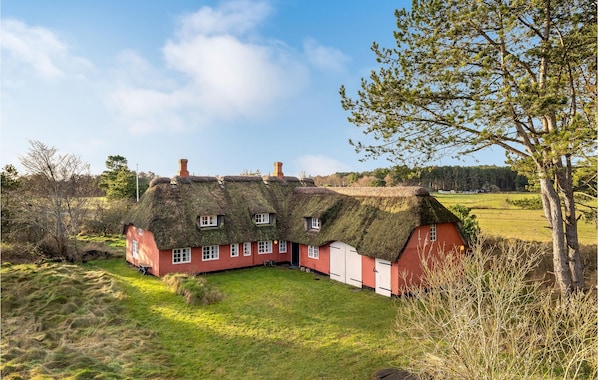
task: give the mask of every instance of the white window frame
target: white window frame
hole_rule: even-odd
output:
[[[431,226],[430,224],[430,241],[436,241],[437,239],[437,226],[436,224],[432,224]]]
[[[251,256],[251,242],[244,242],[243,245],[243,256]]]
[[[132,246],[131,250],[133,259],[137,260],[139,256],[139,245],[137,240],[133,240],[132,242]]]
[[[256,224],[270,224],[270,215],[267,213],[258,213],[254,215],[254,220]]]
[[[268,254],[272,253],[272,241],[258,241],[258,254]]]
[[[279,243],[279,253],[287,253],[287,241],[285,240],[280,240]]]
[[[201,215],[200,218],[200,227],[214,227],[218,225],[218,220],[217,215]]]
[[[175,264],[179,264],[190,263],[191,261],[191,250],[190,246],[185,248],[176,248],[172,249],[172,263]]]
[[[239,244],[237,243],[233,243],[235,244],[230,244],[230,257],[238,257],[239,255]]]
[[[142,236],[143,234],[143,230],[142,228],[138,228],[137,231],[138,236]]]
[[[308,257],[314,259],[319,259],[319,247],[317,246],[313,246],[309,245],[308,248]]]
[[[310,225],[311,223],[311,229],[318,230],[321,228],[321,222],[319,218],[312,217],[311,220]]]
[[[218,260],[219,258],[219,246],[217,245],[213,245],[209,246],[202,246],[202,261],[207,261]]]

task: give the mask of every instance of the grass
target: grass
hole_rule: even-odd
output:
[[[158,279],[142,277],[115,262],[101,262],[101,265],[110,264],[106,269],[127,284],[125,290],[142,297],[129,297],[129,307],[142,325],[153,328],[162,343],[173,354],[176,364],[175,374],[177,378],[196,378],[199,372],[205,378],[257,378],[261,379],[300,378],[369,378],[375,370],[391,364],[397,351],[389,345],[388,334],[396,310],[392,302],[369,291],[357,292],[342,284],[331,283],[329,279],[283,268],[255,268],[207,276],[208,281],[220,289],[225,297],[222,302],[204,307],[194,307],[186,304],[182,297],[174,297]]]
[[[443,194],[435,193],[434,195],[446,208],[458,204],[466,206],[472,209],[471,213],[477,217],[481,229],[486,235],[517,239],[528,241],[550,242],[552,238],[544,216],[543,210],[524,210],[507,202],[507,199],[514,200],[537,197],[539,194],[529,193],[494,193],[472,194]],[[581,244],[597,244],[597,235],[596,223],[590,223],[580,220],[578,227],[579,240]]]
[[[101,270],[84,269],[79,266],[53,263],[40,265],[3,265],[1,272],[2,278],[2,330],[0,375],[5,379],[98,379],[155,378],[164,371],[158,363],[168,354],[147,343],[152,340],[154,333],[150,330],[139,331],[134,328],[135,322],[123,318],[124,309],[123,302],[124,295],[109,274]]]

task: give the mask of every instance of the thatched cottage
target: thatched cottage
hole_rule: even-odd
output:
[[[272,262],[285,263],[319,272],[339,281],[359,287],[369,287],[384,295],[401,294],[406,281],[421,282],[421,252],[433,257],[453,251],[463,252],[464,242],[458,228],[459,220],[424,189],[419,187],[371,188],[316,188],[313,180],[284,176],[281,163],[276,161],[273,176],[237,176],[209,177],[189,176],[186,160],[182,159],[177,177],[154,179],[125,224],[127,261],[137,266],[144,266],[152,275],[161,276],[171,272],[202,273],[261,265]]]

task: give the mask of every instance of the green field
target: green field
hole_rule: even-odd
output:
[[[182,297],[174,295],[158,278],[142,275],[120,259],[96,261],[82,266],[51,264],[47,266],[22,265],[2,268],[2,379],[21,378],[123,379],[128,378],[191,379],[369,379],[379,369],[391,366],[407,366],[406,350],[411,346],[404,337],[390,335],[397,313],[397,302],[368,290],[359,290],[321,276],[281,267],[268,268],[260,267],[210,275],[206,278],[225,294],[222,302],[207,306],[187,305]],[[68,297],[59,296],[68,291]]]
[[[508,203],[506,199],[515,200],[538,197],[535,193],[494,193],[472,194],[444,194],[434,193],[433,196],[437,198],[441,203],[447,207],[459,204],[466,206],[472,209],[471,213],[476,215],[482,232],[487,235],[521,239],[521,240],[547,242],[551,242],[551,234],[542,210],[525,210]],[[595,224],[580,220],[578,224],[579,239],[581,244],[597,244],[597,230]]]

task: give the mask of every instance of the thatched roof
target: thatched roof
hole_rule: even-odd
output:
[[[373,257],[394,261],[399,257],[411,234],[417,226],[444,223],[458,223],[459,219],[443,206],[424,189],[419,187],[395,187],[393,188],[298,188],[294,191],[289,212],[290,216],[290,230],[288,240],[310,245],[321,245],[338,240],[355,247],[360,254]],[[306,232],[303,221],[309,217],[321,218],[321,227],[319,232]]]
[[[128,223],[153,232],[159,249],[165,249],[279,239],[318,246],[338,240],[354,246],[360,254],[394,261],[398,258],[411,234],[417,226],[450,222],[458,223],[458,219],[444,207],[423,188],[415,187],[371,188],[318,188],[309,180],[300,180],[295,177],[226,176],[222,177],[175,177],[168,181],[161,179],[153,181],[129,217]],[[201,215],[220,215],[223,223],[219,228],[198,228],[197,219]],[[267,213],[275,215],[275,224],[256,226],[251,218],[254,213]],[[320,231],[316,233],[305,230],[306,218],[319,217],[322,223]]]

